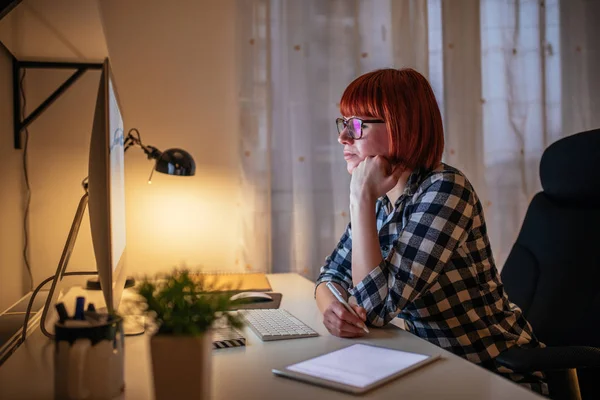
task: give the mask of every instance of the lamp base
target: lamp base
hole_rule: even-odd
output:
[[[101,290],[101,284],[98,278],[92,278],[87,280],[86,286],[86,290]],[[135,279],[132,277],[127,277],[126,279],[124,288],[129,288],[134,286],[135,284]]]

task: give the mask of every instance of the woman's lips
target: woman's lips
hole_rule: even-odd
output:
[[[344,152],[344,159],[346,159],[347,160],[352,158],[356,156],[354,153],[346,152]]]

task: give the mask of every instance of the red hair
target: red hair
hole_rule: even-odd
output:
[[[441,114],[431,86],[425,77],[413,69],[384,69],[372,71],[357,78],[344,91],[340,103],[340,110],[343,116],[362,116],[384,120],[388,131],[390,146],[389,152],[393,162],[398,163],[409,169],[423,167],[429,170],[434,169],[441,161],[444,144],[444,135]]]

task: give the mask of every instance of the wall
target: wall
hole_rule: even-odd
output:
[[[135,127],[140,130],[144,142],[162,149],[178,147],[188,150],[196,160],[196,176],[191,178],[171,177],[154,173],[152,186],[146,183],[152,166],[141,152],[132,149],[126,158],[126,194],[128,201],[127,216],[129,263],[131,271],[140,273],[161,270],[185,263],[191,266],[201,265],[206,270],[231,270],[235,268],[239,218],[236,204],[239,192],[237,160],[238,154],[236,86],[235,71],[234,1],[179,1],[176,7],[166,5],[164,1],[152,0],[119,1],[110,0],[100,2],[108,48],[123,110],[126,129]]]
[[[109,53],[126,129],[138,127],[145,143],[159,148],[180,147],[189,151],[196,159],[197,175],[191,179],[155,174],[152,185],[146,184],[152,165],[141,152],[133,148],[126,156],[126,174],[128,265],[130,274],[154,273],[184,263],[193,267],[201,265],[205,270],[230,270],[235,268],[238,221],[236,204],[238,197],[236,86],[234,76],[234,1],[180,1],[177,7],[168,7],[161,1],[129,1],[59,0],[51,3],[40,0],[26,0],[0,22],[0,38],[21,60],[38,58],[76,61],[99,61]],[[82,191],[80,182],[87,173],[89,138],[99,73],[89,71],[31,125],[29,155],[32,192],[30,223],[30,256],[35,283],[54,273]],[[2,198],[0,220],[10,222],[10,231],[3,224],[0,248],[0,310],[14,301],[23,291],[24,268],[21,259],[22,206],[21,151],[12,149],[12,90],[8,89],[0,97],[1,157],[8,160],[1,165]],[[29,112],[70,75],[70,71],[29,71],[25,82]],[[88,221],[86,215],[69,266],[69,270],[89,270],[95,267]],[[9,57],[0,58],[0,83],[11,82]]]
[[[0,310],[4,310],[15,302],[29,287],[22,258],[23,238],[21,226],[23,217],[22,209],[23,185],[21,162],[21,152],[13,150],[12,117],[12,68],[11,57],[0,47],[0,102],[0,161],[0,214]]]
[[[29,258],[35,285],[47,277],[54,274],[79,200],[83,193],[80,182],[86,176],[90,129],[100,73],[96,71],[88,71],[29,126],[28,160],[31,195],[29,222]],[[0,39],[18,59],[94,62],[106,58],[107,52],[98,10],[94,0],[58,0],[51,3],[43,0],[25,0],[0,22]],[[0,265],[0,293],[6,293],[3,306],[10,305],[30,288],[22,257],[23,214],[25,198],[22,163],[23,150],[13,149],[12,102],[8,105],[2,100],[0,112],[9,113],[6,119],[2,118],[2,152],[11,153],[16,162],[9,164],[16,172],[1,179],[11,181],[11,187],[2,196],[12,200],[12,196],[19,197],[0,209],[10,217],[13,239],[2,238],[2,246],[8,247],[2,257],[12,259]],[[27,69],[24,83],[27,115],[72,74],[73,70],[49,70]],[[70,270],[95,270],[95,263],[92,251],[88,220],[86,215],[70,263]],[[12,71],[3,69],[2,78],[11,82],[2,93],[12,99]]]

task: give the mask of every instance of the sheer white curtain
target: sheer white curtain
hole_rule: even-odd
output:
[[[474,182],[484,204],[490,237],[497,264],[501,268],[517,236],[530,200],[541,188],[539,180],[539,162],[545,148],[559,138],[581,131],[600,127],[599,79],[592,71],[597,68],[600,56],[594,41],[600,32],[596,22],[600,16],[600,3],[583,0],[482,0],[478,1],[454,2],[443,10],[446,18],[442,21],[445,37],[445,70],[456,68],[472,81],[481,79],[480,95],[455,79],[446,79],[444,89],[449,93],[462,96],[446,98],[447,128],[447,157],[449,162],[462,168]],[[477,40],[476,32],[480,32],[481,54],[466,54],[470,51],[462,49],[457,32],[461,32],[472,53],[478,53],[472,41]],[[477,130],[478,114],[481,114],[481,130]],[[462,24],[454,23],[462,13]],[[472,31],[473,35],[464,36],[465,31]],[[457,124],[450,124],[451,119],[458,120]],[[478,2],[480,9],[474,13]],[[464,106],[472,113],[464,112]]]
[[[247,269],[278,272],[293,271],[314,279],[326,255],[330,254],[349,221],[348,208],[349,180],[333,120],[339,115],[339,100],[346,85],[360,74],[378,68],[402,65],[427,71],[427,3],[420,1],[365,0],[361,1],[335,0],[330,1],[314,0],[239,0],[238,4],[240,95],[242,152],[241,156],[243,195],[240,204],[243,211],[243,236],[241,242],[243,262]]]
[[[579,28],[579,61],[571,63],[572,52],[564,52],[565,35],[559,31],[592,7],[584,0],[567,1],[571,10],[564,16],[558,0],[454,0],[238,0],[238,55],[241,150],[242,236],[239,243],[241,268],[258,271],[297,272],[314,279],[324,259],[330,253],[348,223],[348,176],[333,121],[339,114],[339,99],[346,85],[361,73],[384,67],[412,67],[429,77],[442,109],[446,133],[445,161],[463,170],[472,181],[484,205],[493,249],[500,268],[517,234],[530,198],[539,190],[538,165],[543,148],[562,135],[593,127],[593,95],[583,94],[585,78],[563,79],[565,62],[574,70],[591,76],[592,17],[587,28]],[[575,96],[577,108],[571,104]]]
[[[566,134],[575,133],[600,127],[600,76],[599,72],[600,58],[600,46],[598,40],[600,36],[600,1],[594,0],[562,0],[559,7],[560,13],[558,20],[560,24],[560,40],[562,64],[562,117],[563,129]]]
[[[529,201],[541,188],[539,181],[539,162],[544,149],[551,143],[563,135],[561,119],[561,96],[559,14],[558,0],[510,0],[481,0],[480,7],[481,60],[479,66],[465,65],[466,73],[478,74],[481,78],[481,88],[482,130],[478,142],[482,145],[481,154],[477,162],[479,185],[486,190],[482,191],[490,237],[497,264],[501,268],[510,250],[522,223]],[[453,56],[452,51],[448,51],[448,59]],[[453,143],[449,141],[450,148],[454,148]]]

